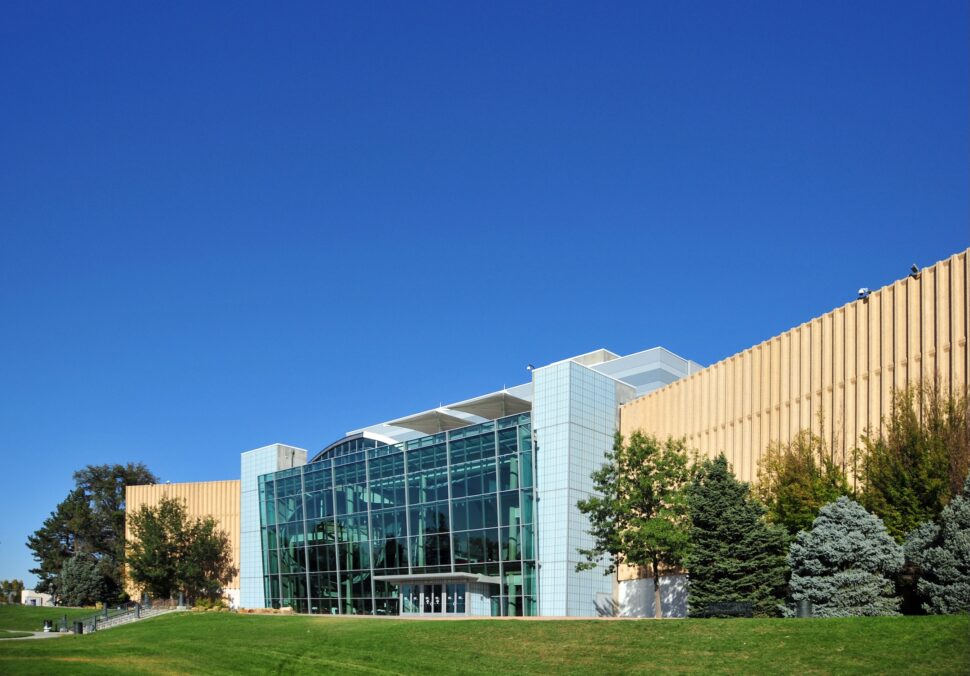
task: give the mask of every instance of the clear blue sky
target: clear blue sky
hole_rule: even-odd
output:
[[[860,286],[876,287],[970,246],[970,205],[967,2],[437,3],[64,3],[3,2],[0,15],[0,446],[0,578],[26,577],[31,561],[23,542],[68,492],[73,471],[87,464],[140,461],[171,482],[237,478],[239,452],[279,440],[316,451],[348,430],[528,380],[525,368],[603,346],[624,354],[659,344],[706,365],[852,299]]]

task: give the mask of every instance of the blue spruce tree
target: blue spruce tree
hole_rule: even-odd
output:
[[[935,614],[970,613],[970,475],[968,475],[961,494],[954,497],[941,513],[939,524],[928,522],[916,529],[908,536],[905,546],[907,560],[916,565],[919,576],[917,588],[927,612]]]
[[[888,533],[882,521],[850,498],[843,496],[822,508],[810,531],[799,533],[789,552],[788,561],[791,567],[790,592],[793,601],[811,600],[815,616],[825,617],[890,615],[899,614],[899,600],[894,594],[894,576],[904,563],[903,550]]]

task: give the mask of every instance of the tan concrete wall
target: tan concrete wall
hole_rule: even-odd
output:
[[[763,452],[771,441],[789,442],[803,428],[821,435],[841,457],[847,457],[867,428],[880,429],[883,416],[888,414],[892,389],[916,383],[923,378],[939,377],[944,386],[965,388],[970,379],[970,353],[967,339],[970,314],[970,249],[922,270],[917,279],[906,277],[872,293],[867,301],[856,300],[621,407],[619,428],[625,436],[638,429],[662,437],[686,437],[688,445],[709,457],[723,451],[740,479],[754,481]]]
[[[156,506],[163,496],[184,500],[189,517],[198,517],[211,516],[218,522],[220,528],[228,534],[231,547],[233,564],[238,570],[240,563],[239,549],[240,537],[240,480],[227,480],[222,481],[132,486],[126,487],[126,513],[130,514],[143,505]],[[239,580],[238,575],[228,584],[230,589],[239,590]],[[136,598],[139,592],[129,584],[126,588],[131,598]],[[129,524],[126,519],[126,539],[131,537]]]

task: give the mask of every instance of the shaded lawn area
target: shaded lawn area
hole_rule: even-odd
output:
[[[0,630],[0,640],[5,639],[26,637],[31,635],[31,632],[12,631]]]
[[[103,674],[160,673],[305,673],[312,672],[437,674],[533,673],[538,674],[631,674],[645,671],[739,673],[970,673],[970,616],[788,620],[556,621],[423,621],[295,616],[285,617],[206,613],[176,613],[93,634],[46,641],[12,641],[0,643],[0,673],[80,673]]]
[[[55,625],[66,614],[69,620],[90,616],[96,613],[98,609],[90,608],[44,607],[13,605],[0,605],[0,629],[34,632],[43,630],[43,620],[48,619],[55,621]]]

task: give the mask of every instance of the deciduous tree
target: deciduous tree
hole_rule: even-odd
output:
[[[650,566],[653,575],[655,616],[662,617],[660,582],[660,567],[678,567],[682,565],[689,546],[689,526],[685,490],[690,478],[686,448],[683,440],[668,439],[664,442],[635,431],[625,445],[621,435],[616,434],[613,450],[606,455],[606,464],[592,475],[596,495],[578,503],[578,509],[590,519],[590,533],[595,539],[594,548],[578,550],[587,561],[576,566],[578,570],[591,569],[605,557],[608,563],[607,573],[612,573],[620,563],[635,566]]]
[[[216,522],[210,517],[192,519],[187,514],[184,503],[178,499],[163,497],[157,506],[143,505],[129,517],[132,538],[128,545],[127,561],[130,578],[143,590],[158,598],[167,598],[183,591],[188,599],[217,597],[224,586],[238,572],[232,564],[230,543],[226,533],[218,529]]]
[[[20,603],[21,593],[24,588],[24,584],[22,580],[13,579],[15,580],[6,580],[0,581],[0,602],[7,603],[7,602]]]

